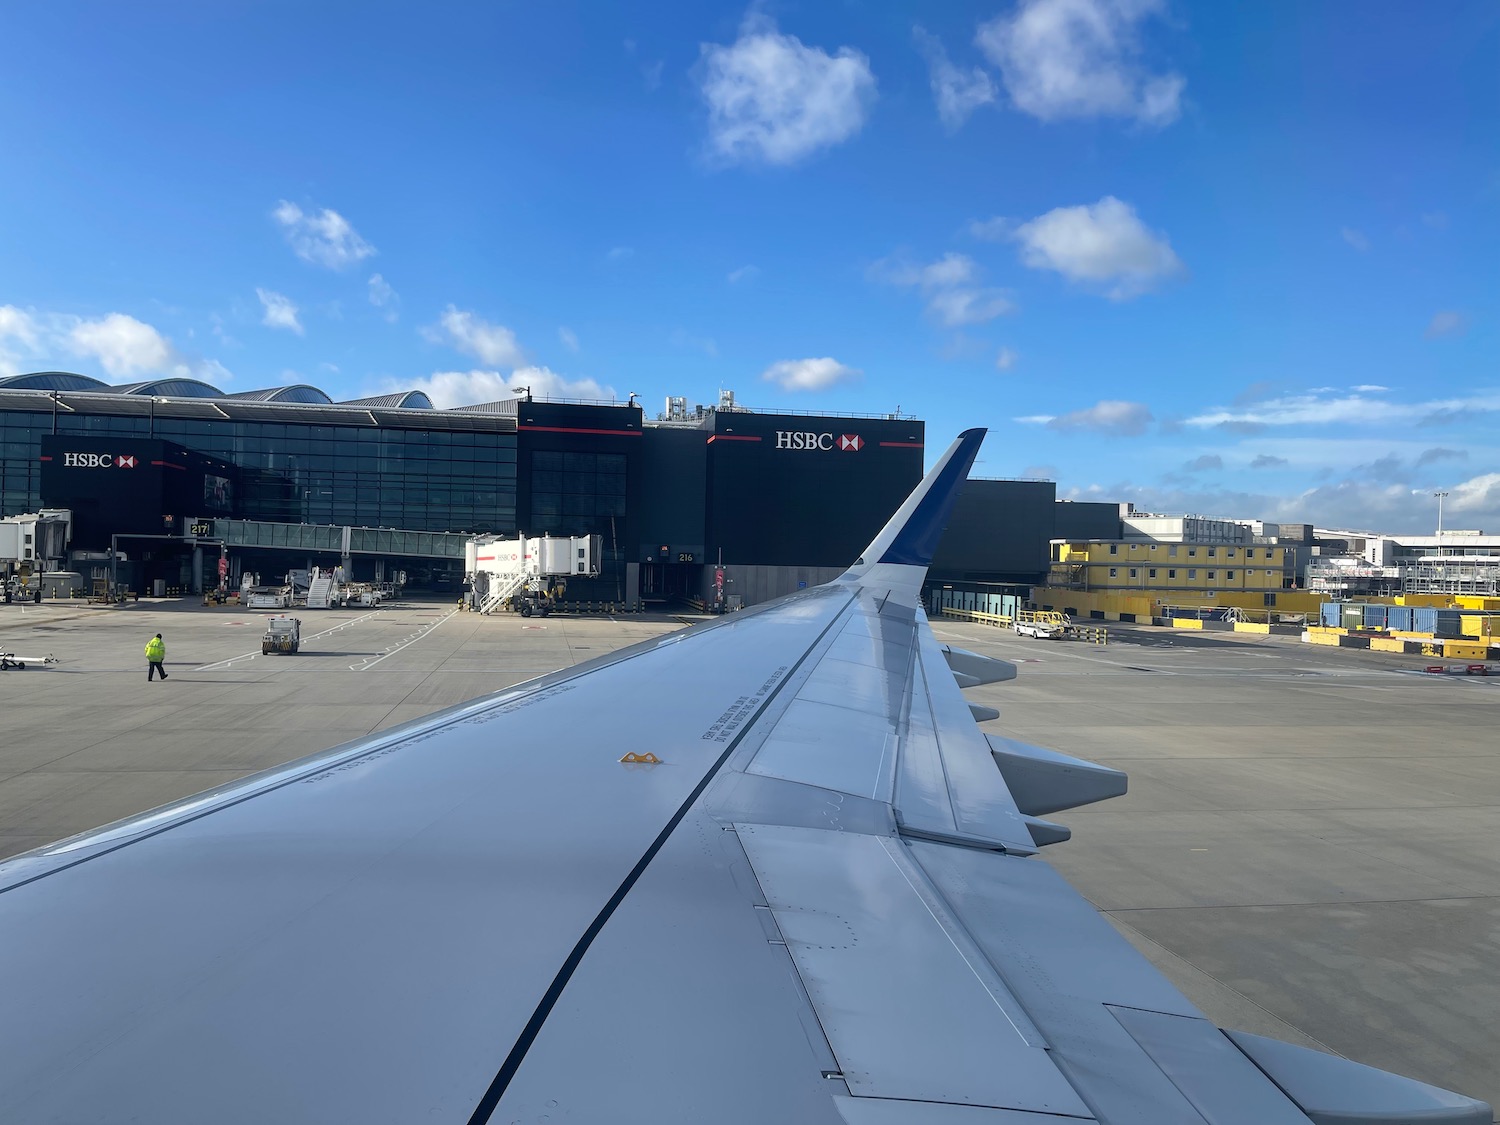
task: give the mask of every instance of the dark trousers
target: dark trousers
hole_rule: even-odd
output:
[[[148,682],[152,681],[154,673],[160,673],[161,679],[164,680],[168,678],[161,661],[150,661],[148,671]]]

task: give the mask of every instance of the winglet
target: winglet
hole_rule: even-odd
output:
[[[967,477],[987,431],[981,427],[962,432],[842,578],[868,585],[920,587],[951,514],[959,491]]]

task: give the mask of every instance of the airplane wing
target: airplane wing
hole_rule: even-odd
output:
[[[962,434],[849,572],[832,583],[593,661],[0,864],[0,1121],[30,1125],[577,1122],[774,1122],[798,1125],[1250,1125],[1401,1122],[1489,1123],[1485,1104],[1323,1054],[1213,1027],[1034,852],[1068,836],[1047,814],[1124,791],[1119,772],[982,733],[958,686],[1010,678],[1013,666],[936,643],[917,597],[926,566],[984,433]]]

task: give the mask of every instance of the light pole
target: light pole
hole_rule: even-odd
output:
[[[1443,499],[1450,494],[1448,491],[1437,491],[1432,494],[1438,499],[1437,535],[1441,537],[1443,518]]]

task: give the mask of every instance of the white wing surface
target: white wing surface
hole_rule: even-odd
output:
[[[1490,1122],[1484,1104],[1325,1055],[1215,1028],[1046,865],[1025,858],[1068,833],[1042,816],[1124,791],[1123,774],[982,733],[957,686],[1010,678],[1013,667],[935,643],[917,599],[925,568],[984,433],[970,430],[957,441],[857,563],[831,584],[618,653],[0,865],[0,1122],[28,1125],[577,1122],[781,1122],[797,1125],[1273,1125],[1310,1122]]]

